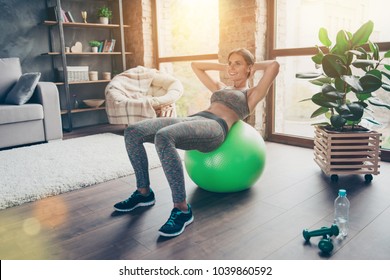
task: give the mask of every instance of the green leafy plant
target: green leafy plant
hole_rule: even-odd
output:
[[[360,123],[366,110],[370,110],[371,106],[381,106],[390,110],[390,106],[385,104],[375,97],[375,92],[381,88],[386,91],[390,91],[390,65],[383,63],[384,58],[390,58],[390,51],[387,51],[381,59],[378,45],[369,40],[371,34],[374,26],[372,20],[365,23],[354,33],[342,30],[337,33],[335,45],[329,38],[326,28],[320,28],[319,33],[319,40],[324,46],[323,48],[317,47],[318,52],[311,58],[317,67],[323,71],[308,73],[298,73],[295,77],[307,79],[313,84],[321,87],[320,91],[316,93],[310,98],[301,101],[311,101],[320,107],[312,113],[311,118],[319,116],[323,114],[328,118],[330,122],[314,124],[317,125],[329,126],[333,129],[338,130],[344,130],[347,126],[353,129]],[[364,118],[373,123],[377,124],[377,122],[368,118]],[[354,101],[348,98],[353,94],[355,95]]]
[[[92,40],[93,41],[89,41],[89,45],[92,47],[99,47],[101,43],[100,41]]]
[[[104,7],[99,8],[97,13],[98,17],[106,17],[110,19],[112,18],[112,11],[106,6],[102,6]]]

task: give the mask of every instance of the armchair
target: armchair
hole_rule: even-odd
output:
[[[183,95],[183,87],[180,81],[176,78],[169,74],[160,72],[155,69],[146,68],[142,66],[130,69],[114,77],[111,82],[107,85],[105,92],[106,104],[106,111],[110,124],[130,124],[145,119],[160,117],[175,117],[176,113],[175,102]]]

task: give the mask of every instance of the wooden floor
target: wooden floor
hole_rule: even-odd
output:
[[[181,236],[171,239],[159,237],[158,230],[168,217],[172,206],[169,187],[160,167],[150,172],[153,189],[156,194],[156,205],[124,214],[113,212],[112,204],[124,199],[134,190],[135,177],[130,176],[49,198],[0,211],[0,259],[183,259],[187,260],[210,259],[230,260],[263,259],[277,260],[356,259],[390,259],[390,183],[390,163],[381,161],[381,174],[376,176],[370,184],[366,184],[362,175],[341,175],[338,183],[332,183],[329,177],[325,176],[314,162],[312,150],[308,149],[267,142],[267,161],[265,170],[255,186],[246,191],[228,194],[211,193],[200,189],[187,177],[187,188],[188,200],[192,204],[195,220]],[[332,225],[333,203],[339,188],[345,188],[351,201],[350,218],[350,234],[343,240],[333,238],[334,249],[330,255],[321,254],[317,246],[322,237],[313,237],[310,243],[305,243],[301,233],[304,228],[315,229]],[[89,132],[77,130],[65,136],[65,139],[79,136],[96,131],[92,128]],[[113,128],[110,132],[121,133],[122,128]]]

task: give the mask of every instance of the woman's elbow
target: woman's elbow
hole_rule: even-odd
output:
[[[275,59],[271,64],[270,66],[272,67],[273,71],[277,74],[279,71],[280,65]]]
[[[193,61],[194,62],[190,62],[192,63],[190,64],[192,69],[194,70],[199,68],[198,65],[198,63]]]

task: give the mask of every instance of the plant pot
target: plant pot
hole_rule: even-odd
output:
[[[107,17],[99,17],[99,22],[102,24],[108,24],[109,22],[109,18]]]
[[[91,47],[91,50],[93,53],[97,53],[98,51],[98,47]]]
[[[367,182],[372,180],[372,174],[375,175],[379,174],[379,169],[381,134],[377,132],[364,129],[356,131],[349,131],[341,132],[328,130],[322,127],[316,126],[314,142],[314,160],[326,175],[331,176],[332,181],[337,181],[338,175],[345,174],[366,174],[365,178]]]

